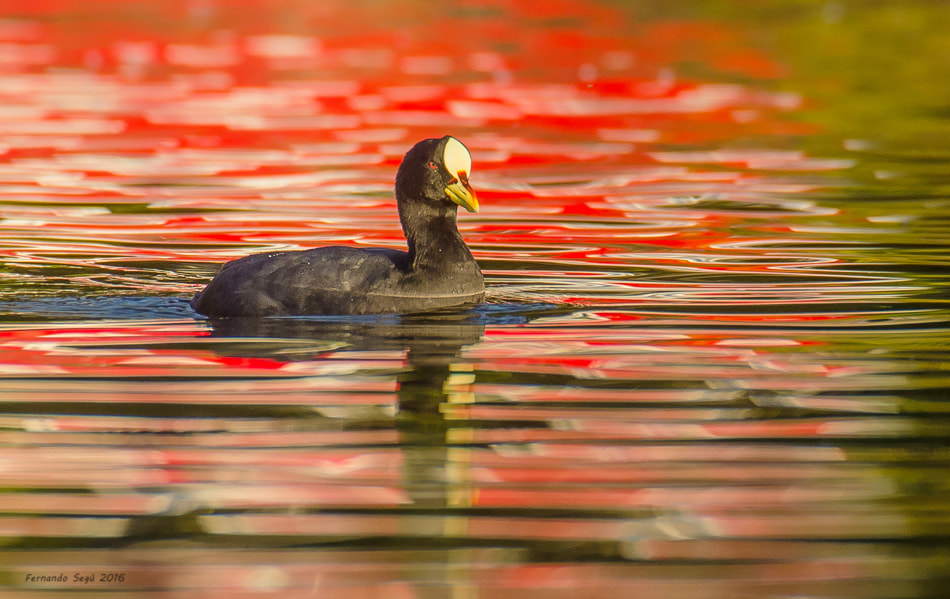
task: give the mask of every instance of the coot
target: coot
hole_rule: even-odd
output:
[[[191,305],[199,313],[213,317],[236,317],[282,315],[330,315],[414,313],[478,303],[485,297],[482,273],[457,229],[456,218],[459,205],[470,212],[478,212],[478,201],[468,179],[471,169],[471,156],[467,148],[454,137],[446,136],[439,139],[426,139],[413,146],[405,156],[396,174],[395,191],[400,221],[408,244],[408,252],[393,249],[332,246],[300,251],[271,252],[247,256],[227,263],[204,290],[194,296]]]

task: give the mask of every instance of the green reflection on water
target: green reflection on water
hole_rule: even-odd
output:
[[[781,74],[771,83],[775,88],[801,94],[806,100],[804,107],[792,117],[819,125],[819,134],[789,141],[790,145],[818,156],[858,155],[857,167],[848,174],[865,184],[851,197],[947,197],[950,186],[950,64],[950,14],[945,3],[922,0],[891,2],[787,0],[780,2],[750,2],[716,1],[694,4],[648,3],[653,16],[664,18],[706,18],[740,30],[742,39],[753,41],[781,66]],[[707,64],[692,62],[681,65],[683,72],[711,75]],[[631,13],[641,9],[642,3],[630,4]]]

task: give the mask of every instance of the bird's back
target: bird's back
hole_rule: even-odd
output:
[[[329,246],[310,250],[255,254],[227,263],[209,285],[192,299],[192,305],[199,313],[215,316],[248,316],[302,314],[356,314],[373,312],[366,299],[368,291],[385,286],[408,267],[408,254],[390,249],[362,249],[339,246]]]
[[[340,246],[329,246],[310,250],[255,254],[227,263],[206,288],[195,296],[190,305],[199,313],[219,317],[284,315],[355,314],[377,314],[418,312],[480,301],[484,295],[481,274],[474,262],[451,269],[449,278],[445,280],[426,276],[432,274],[411,272],[408,253],[396,250],[381,248],[355,248]]]

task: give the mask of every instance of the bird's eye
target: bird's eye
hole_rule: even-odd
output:
[[[435,162],[431,161],[428,163],[428,167],[432,170],[436,170],[438,168]]]

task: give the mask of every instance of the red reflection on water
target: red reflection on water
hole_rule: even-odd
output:
[[[341,3],[306,5],[248,0],[229,7],[179,2],[124,7],[51,0],[23,10],[0,34],[7,51],[0,63],[1,189],[11,200],[0,223],[0,256],[16,268],[11,281],[25,287],[43,280],[43,267],[62,264],[101,271],[103,277],[73,279],[80,292],[97,293],[107,278],[109,291],[188,293],[204,283],[210,273],[176,268],[179,261],[217,263],[256,251],[335,244],[404,245],[390,194],[393,173],[404,151],[417,139],[451,132],[463,138],[475,155],[474,183],[487,205],[482,215],[464,215],[460,226],[479,260],[496,262],[487,272],[492,292],[502,299],[527,299],[510,277],[523,277],[526,262],[542,266],[528,283],[571,277],[577,265],[594,274],[590,283],[534,289],[529,297],[557,303],[612,304],[655,300],[652,290],[688,301],[773,301],[760,285],[738,297],[725,288],[605,280],[603,268],[701,274],[762,274],[791,266],[789,256],[747,245],[737,249],[760,260],[743,264],[693,260],[696,252],[715,258],[730,242],[750,242],[740,228],[792,239],[795,229],[773,224],[828,213],[810,203],[786,198],[814,184],[775,178],[774,172],[820,171],[848,166],[842,162],[815,160],[797,151],[711,148],[737,138],[764,139],[807,131],[782,115],[799,107],[797,95],[685,78],[673,67],[702,53],[711,68],[753,79],[776,77],[782,68],[743,44],[740,35],[712,24],[676,23],[638,25],[616,8],[566,0],[539,8],[478,1],[462,11],[440,7],[409,19],[388,2],[365,10]],[[826,300],[825,293],[804,279],[800,302]],[[693,255],[644,256],[629,247],[650,251],[687,250]],[[806,256],[795,275],[806,278],[813,263]],[[152,271],[129,266],[131,260],[152,260]],[[95,21],[98,27],[72,27],[72,18]],[[715,208],[701,198],[725,199],[731,206]],[[868,287],[842,292],[857,296]]]
[[[106,228],[104,241],[118,242],[150,232],[166,240],[200,244],[212,241],[236,243],[235,254],[265,239],[282,240],[281,226],[304,237],[314,229],[296,218],[275,222],[269,215],[282,212],[261,190],[319,198],[335,192],[315,180],[301,179],[298,192],[292,175],[313,172],[327,157],[344,165],[355,156],[364,170],[343,183],[349,195],[367,183],[380,192],[389,189],[392,171],[369,166],[393,166],[412,140],[449,130],[460,131],[474,150],[479,171],[507,170],[483,182],[489,202],[505,207],[520,196],[539,205],[536,188],[514,195],[503,192],[511,168],[526,165],[546,167],[586,161],[608,162],[612,169],[655,162],[650,144],[707,141],[774,128],[780,123],[767,115],[797,106],[795,98],[732,85],[712,85],[672,76],[668,65],[692,53],[696,43],[728,48],[726,63],[755,64],[754,76],[774,76],[764,57],[739,49],[735,36],[710,26],[653,26],[641,32],[618,10],[569,1],[527,9],[507,4],[478,3],[490,16],[437,11],[426,19],[393,30],[393,6],[381,5],[366,13],[344,5],[286,6],[298,22],[312,25],[293,33],[280,30],[280,7],[270,2],[244,2],[228,8],[177,2],[114,11],[105,3],[88,5],[65,1],[21,7],[22,19],[2,31],[9,52],[2,66],[5,142],[9,180],[20,194],[50,194],[62,203],[105,204],[132,198],[164,207],[219,208],[261,198],[247,222],[226,222],[233,231],[256,229],[257,240],[192,232],[178,220],[142,222],[142,218],[85,216],[73,226],[35,213],[36,226],[55,230],[87,227]],[[574,198],[564,215],[605,215],[604,207],[590,207],[615,185],[587,199]],[[474,243],[492,243],[487,222],[466,221]],[[102,27],[73,27],[69,16],[96,14]],[[398,241],[398,234],[373,232],[352,241]],[[190,188],[210,183],[246,191],[240,195]],[[243,155],[220,153],[200,157],[206,148],[242,150]],[[325,145],[316,155],[293,149],[317,142]],[[757,111],[756,117],[732,118],[737,110]],[[157,189],[147,185],[172,183],[186,189]],[[553,222],[554,229],[570,243],[569,231]],[[140,176],[143,188],[117,176]],[[466,35],[445,39],[444,31],[466,31]],[[558,200],[544,194],[543,206],[557,205]],[[486,51],[487,42],[509,50]],[[352,206],[336,205],[342,213],[352,214]],[[608,242],[617,231],[602,230]],[[396,230],[393,218],[382,229]],[[331,147],[340,138],[352,143]]]

